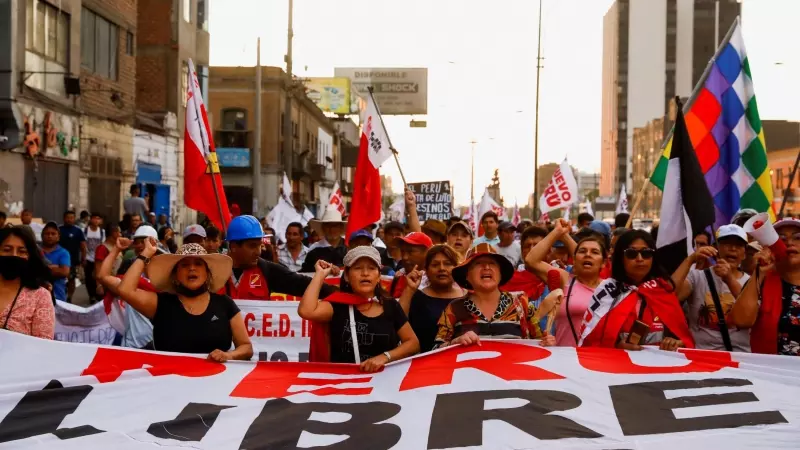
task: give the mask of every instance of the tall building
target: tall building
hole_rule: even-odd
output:
[[[66,209],[97,211],[113,221],[119,221],[124,185],[134,181],[132,150],[136,89],[135,37],[137,32],[137,0],[63,0],[59,2],[40,0],[13,0],[0,2],[0,126],[0,150],[0,182],[0,208],[13,217],[20,214],[22,208],[30,209],[36,217],[60,221]]]
[[[336,129],[329,118],[308,98],[303,90],[291,89],[287,92],[288,78],[283,70],[277,67],[262,67],[261,182],[257,211],[252,211],[253,186],[251,155],[254,147],[255,115],[255,67],[211,67],[209,79],[209,114],[214,117],[212,126],[227,198],[230,203],[237,203],[243,212],[262,214],[277,203],[280,183],[284,172],[282,142],[286,139],[292,139],[293,162],[291,173],[287,174],[293,185],[294,205],[305,204],[313,213],[318,210],[321,199],[327,200],[337,177],[335,169],[339,153],[339,140]],[[285,120],[284,107],[287,95],[292,95],[291,136],[284,136],[283,125]]]
[[[762,121],[767,149],[768,165],[770,169],[774,199],[773,206],[778,213],[785,197],[784,216],[800,217],[800,169],[791,181],[791,188],[789,185],[791,174],[800,151],[800,123],[796,122],[773,120]]]
[[[640,218],[659,218],[662,195],[660,190],[650,183],[649,179],[652,169],[662,155],[661,146],[664,139],[664,118],[659,118],[650,122],[643,127],[638,127],[633,130],[632,176],[631,183],[632,189],[628,194],[629,206],[638,201],[636,197],[642,193],[642,198],[638,205],[636,216]]]
[[[689,96],[715,52],[718,40],[722,39],[742,9],[738,0],[616,0],[603,18],[603,38],[601,148],[601,173],[600,194],[606,196],[615,195],[621,184],[625,183],[630,192],[632,185],[633,130],[667,114],[670,100],[677,96]],[[718,28],[716,9],[719,4]],[[671,127],[671,122],[665,122],[664,127]]]

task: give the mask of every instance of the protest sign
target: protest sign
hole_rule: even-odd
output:
[[[356,365],[234,361],[224,364],[208,361],[205,355],[193,356],[55,342],[0,330],[0,392],[0,443],[17,448],[178,448],[217,449],[264,448],[400,449],[493,448],[516,449],[549,446],[556,448],[637,448],[660,449],[755,448],[794,448],[800,437],[800,404],[794,400],[799,394],[800,360],[792,357],[690,350],[666,352],[651,348],[636,352],[600,348],[538,347],[534,341],[482,341],[480,346],[456,346],[387,365],[380,373],[360,373]]]
[[[554,173],[539,201],[539,205],[541,213],[547,213],[554,210],[566,208],[578,201],[578,192],[577,183],[571,168],[565,159]]]
[[[420,221],[435,219],[444,221],[450,218],[452,211],[452,201],[450,181],[434,181],[436,182],[409,183],[408,187],[416,196],[417,211]]]
[[[87,308],[82,307],[58,300],[55,306],[55,340],[77,343],[87,343],[109,345],[113,343],[116,333],[109,322],[102,301]]]

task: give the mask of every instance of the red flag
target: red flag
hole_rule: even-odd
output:
[[[193,63],[189,59],[188,66],[190,80],[187,92],[187,101],[185,118],[184,155],[184,201],[188,207],[203,213],[220,229],[225,229],[231,219],[231,215],[223,188],[217,157],[205,107]]]
[[[374,101],[371,96],[367,98],[367,106],[364,119],[358,158],[353,181],[353,192],[349,218],[347,224],[346,234],[348,238],[352,233],[380,220],[381,216],[381,190],[379,168],[392,154],[387,134]]]

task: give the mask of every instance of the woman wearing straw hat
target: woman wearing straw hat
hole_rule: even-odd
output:
[[[231,274],[232,264],[230,257],[219,254],[208,255],[200,244],[185,244],[174,254],[162,254],[150,260],[156,253],[156,244],[154,238],[145,241],[144,249],[127,272],[119,288],[120,297],[153,323],[153,347],[159,351],[189,353],[208,353],[208,359],[220,362],[231,360],[249,360],[252,356],[253,350],[239,309],[230,297],[214,293],[221,289]],[[156,293],[137,289],[138,280],[147,265],[151,283],[160,293]],[[232,341],[234,349],[230,350]]]
[[[555,345],[555,337],[542,333],[539,323],[542,317],[541,311],[546,312],[552,309],[554,299],[545,299],[549,306],[542,305],[538,311],[524,294],[514,294],[500,291],[499,287],[505,284],[512,278],[515,268],[509,260],[496,252],[493,246],[486,243],[480,243],[469,251],[465,261],[452,270],[453,279],[462,287],[471,291],[470,295],[453,301],[446,307],[439,320],[439,327],[434,346],[439,347],[462,344],[467,345],[478,344],[481,337],[500,339],[529,339],[542,338],[542,345]]]
[[[330,353],[330,362],[359,364],[363,372],[375,372],[389,362],[399,360],[419,352],[419,342],[398,302],[386,295],[380,285],[380,254],[374,247],[360,246],[349,251],[343,260],[345,268],[342,276],[341,291],[319,302],[319,292],[327,276],[339,270],[325,261],[317,261],[315,268],[315,275],[308,287],[298,307],[298,313],[302,318],[329,325]]]

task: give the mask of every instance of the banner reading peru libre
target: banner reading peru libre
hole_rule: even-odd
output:
[[[701,351],[670,353],[652,349],[631,353],[614,349],[539,348],[531,342],[483,341],[480,347],[456,347],[395,363],[376,374],[360,374],[356,366],[306,363],[250,362],[213,363],[202,357],[47,341],[0,330],[0,447],[35,449],[144,449],[167,448],[233,449],[317,448],[348,449],[551,448],[625,448],[658,449],[796,448],[800,437],[800,358]]]

